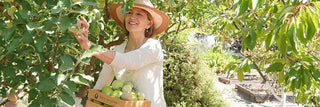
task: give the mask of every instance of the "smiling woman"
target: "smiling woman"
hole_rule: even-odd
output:
[[[129,10],[125,15],[121,14],[121,8],[122,4],[114,4],[109,7],[109,12],[112,18],[126,31],[125,34],[127,35],[128,39],[121,44],[114,47],[114,50],[108,50],[102,51],[94,56],[99,59],[105,63],[95,86],[94,85],[94,89],[102,89],[103,86],[110,85],[114,77],[118,80],[125,81],[129,81],[133,82],[136,91],[141,92],[145,94],[145,98],[152,102],[152,107],[165,107],[166,103],[164,98],[163,87],[163,54],[161,45],[159,41],[153,38],[158,34],[162,32],[168,27],[169,21],[168,16],[161,11],[157,9],[153,8],[152,3],[148,0],[135,0],[135,4],[133,9]],[[88,31],[89,25],[85,19],[81,18],[77,24],[82,34],[74,33],[74,34],[80,45],[82,49],[89,49],[92,45],[88,38]]]

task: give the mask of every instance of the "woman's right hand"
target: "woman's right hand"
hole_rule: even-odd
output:
[[[79,33],[74,32],[74,34],[80,45],[82,49],[86,50],[90,48],[91,47],[91,43],[88,38],[88,33],[89,25],[87,21],[82,17],[79,18],[81,19],[77,21],[77,24],[76,24],[78,28],[82,34],[77,34]]]

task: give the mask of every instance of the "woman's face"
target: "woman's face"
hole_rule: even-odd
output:
[[[130,32],[145,32],[145,29],[149,29],[151,26],[152,25],[150,20],[148,18],[148,14],[145,10],[138,8],[134,8],[130,10],[129,10],[127,14],[125,16],[125,21],[126,29]]]

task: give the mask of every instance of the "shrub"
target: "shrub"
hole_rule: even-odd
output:
[[[173,42],[167,42],[171,40],[164,40],[164,49],[166,50],[164,66],[164,84],[165,96],[166,102],[168,106],[181,107],[199,107],[197,106],[206,107],[218,107],[225,106],[225,104],[221,97],[220,93],[215,89],[214,84],[214,77],[215,73],[211,71],[205,62],[206,62],[203,56],[196,52],[190,48],[194,48],[188,44],[185,38],[178,36],[176,36]]]

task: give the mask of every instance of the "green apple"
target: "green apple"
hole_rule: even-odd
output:
[[[111,86],[106,86],[102,88],[101,92],[110,96],[113,92],[113,90]]]
[[[124,82],[124,85],[131,85],[129,86],[134,87],[133,83],[131,81],[128,81]]]
[[[129,85],[124,85],[122,88],[122,92],[124,92],[128,93],[132,91],[132,87]]]
[[[123,86],[123,82],[120,80],[116,80],[112,82],[112,85],[113,89],[116,89],[114,90],[119,89]]]
[[[120,90],[114,90],[111,96],[117,98],[119,98],[120,100],[122,93]]]
[[[134,92],[132,92],[133,97],[132,100],[133,101],[138,101],[138,98],[136,93]]]
[[[121,99],[128,101],[132,101],[133,97],[133,94],[131,92],[127,93],[126,92],[121,95]]]
[[[137,95],[138,100],[144,100],[145,98],[145,94],[141,92],[138,92]]]

